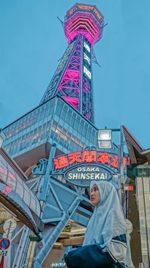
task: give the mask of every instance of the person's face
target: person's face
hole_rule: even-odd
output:
[[[90,195],[90,200],[92,204],[92,205],[96,206],[100,201],[100,193],[97,185],[96,184],[92,186],[94,187],[91,188]]]

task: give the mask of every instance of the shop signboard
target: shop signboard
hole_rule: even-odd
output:
[[[85,164],[87,165],[78,165],[77,167],[67,170],[64,175],[65,175],[65,179],[70,182],[81,187],[88,187],[91,180],[111,180],[112,175],[111,174],[109,170],[108,172],[108,169],[103,168],[97,165],[91,165]]]
[[[53,175],[61,174],[63,175],[65,180],[72,184],[82,187],[87,187],[89,186],[91,181],[94,180],[108,180],[108,181],[112,180],[113,176],[119,173],[119,161],[118,156],[117,154],[104,151],[105,152],[94,150],[82,150],[84,151],[74,152],[66,155],[62,155],[57,157],[53,159],[54,168],[53,169]],[[130,162],[127,156],[123,156],[122,160],[122,164],[125,169],[126,165]]]

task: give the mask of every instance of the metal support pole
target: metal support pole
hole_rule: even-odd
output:
[[[118,162],[119,174],[118,178],[120,182],[120,187],[123,183],[124,185],[125,180],[124,179],[124,174],[123,159],[124,143],[123,135],[122,126],[120,128],[116,129],[111,129],[113,133],[114,132],[120,132],[120,140],[118,148]],[[119,191],[119,197],[122,204],[121,188]]]
[[[120,157],[119,155],[120,161],[119,170],[121,177],[121,182],[124,183],[124,174],[123,159],[123,149],[124,145],[123,134],[122,127],[120,127]]]
[[[119,171],[120,173],[120,181],[123,188],[124,190],[125,182],[125,176],[124,172],[123,159],[124,143],[123,130],[121,125],[120,130],[120,157],[119,155],[120,159]],[[123,193],[124,197],[122,196],[121,195],[121,200],[122,206],[125,206],[125,217],[127,217],[128,203],[128,195],[127,193]],[[125,204],[122,203],[126,202],[125,203]]]
[[[67,212],[63,215],[61,220],[55,228],[55,229],[48,238],[44,246],[38,254],[33,267],[36,268],[41,268],[44,261],[48,254],[51,250],[55,242],[58,238],[60,234],[64,228],[68,221],[71,217],[77,208],[81,200],[81,198],[77,196],[70,207]]]
[[[56,149],[56,144],[53,144],[51,148],[48,161],[47,165],[46,172],[42,180],[40,187],[40,191],[38,197],[40,201],[46,201],[46,199],[48,191],[49,185],[49,180],[50,174],[52,170],[53,166],[53,159],[55,155]]]

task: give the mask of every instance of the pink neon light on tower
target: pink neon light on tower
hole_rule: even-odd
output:
[[[52,97],[56,95],[60,96],[71,105],[81,113],[89,120],[93,122],[94,120],[94,115],[92,81],[93,78],[92,73],[93,45],[101,39],[104,25],[104,20],[103,16],[100,12],[95,6],[82,4],[76,4],[68,11],[65,17],[64,24],[64,31],[66,36],[68,40],[68,47],[65,52],[51,81],[42,99],[41,103],[45,102]]]
[[[64,24],[65,34],[68,39],[69,43],[79,34],[83,34],[92,45],[96,43],[101,38],[103,27],[102,28],[102,23],[104,19],[103,16],[98,10],[95,6],[79,4],[77,4],[69,10],[66,15]]]

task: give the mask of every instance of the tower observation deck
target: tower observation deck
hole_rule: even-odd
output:
[[[47,89],[42,99],[40,105],[56,95],[59,95],[81,113],[87,119],[94,123],[93,87],[92,84],[93,77],[92,72],[93,46],[94,44],[101,39],[104,25],[104,20],[103,16],[100,12],[95,6],[89,5],[80,4],[76,4],[68,11],[65,17],[64,22],[64,29],[65,35],[68,40],[68,46],[63,56],[60,61],[55,73],[51,80]]]

